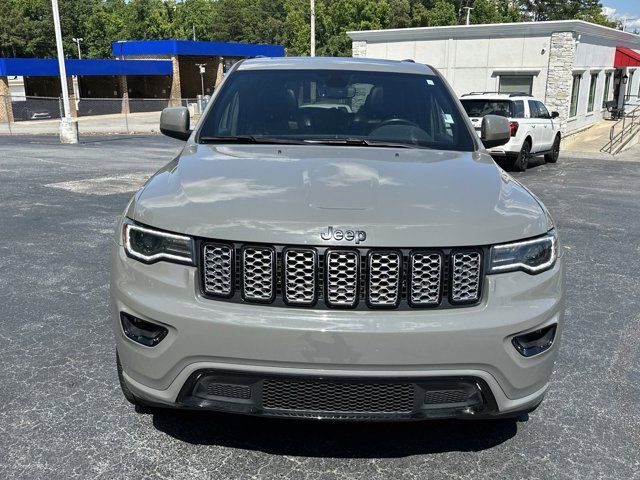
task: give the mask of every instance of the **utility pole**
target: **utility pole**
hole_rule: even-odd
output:
[[[60,139],[61,143],[78,143],[78,133],[77,122],[71,118],[70,102],[67,81],[66,68],[65,64],[59,13],[58,4],[58,0],[51,0],[56,42],[59,71],[63,100],[64,116],[61,120],[60,127]]]
[[[195,28],[195,24],[192,24],[193,37],[193,41],[196,41],[196,35]]]
[[[315,33],[315,0],[310,0],[310,22],[311,20],[310,29],[310,56],[315,57],[316,44]]]
[[[75,38],[75,37],[71,39],[77,44],[78,56],[79,59],[83,58],[81,56],[81,54],[80,43],[85,39],[81,38]]]
[[[466,24],[467,26],[470,25],[470,13],[472,9],[474,8],[466,6],[468,7],[464,7],[462,8],[466,10]]]

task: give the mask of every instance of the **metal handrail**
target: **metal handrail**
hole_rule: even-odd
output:
[[[619,144],[621,147],[625,138],[629,138],[634,132],[635,128],[640,125],[640,105],[628,113],[623,114],[623,117],[619,120],[610,128],[609,141],[601,150],[603,152],[613,153],[614,147]],[[617,128],[622,123],[622,127],[618,134],[615,133]]]

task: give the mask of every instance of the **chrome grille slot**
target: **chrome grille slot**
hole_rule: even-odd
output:
[[[410,259],[410,287],[409,300],[412,305],[417,306],[435,306],[439,304],[441,300],[442,274],[442,265],[443,259],[441,254],[436,252],[412,252]]]
[[[477,301],[480,296],[481,254],[478,252],[457,252],[452,254],[451,263],[451,276],[450,295],[452,303],[469,303]]]
[[[205,239],[200,241],[199,265],[202,294],[206,297],[234,302],[257,302],[277,307],[362,309],[385,308],[462,308],[478,303],[482,297],[484,268],[482,263],[487,247],[441,248],[359,248],[292,245],[248,244]]]
[[[203,251],[203,265],[204,269],[203,282],[203,288],[205,293],[218,296],[227,297],[233,293],[234,278],[233,271],[233,249],[231,246],[222,244],[205,244]]]
[[[294,305],[313,305],[316,300],[316,290],[317,281],[316,277],[317,263],[317,254],[315,250],[307,249],[290,248],[285,250],[284,254],[283,267],[284,272],[283,289],[284,298],[287,303]]]
[[[368,295],[368,301],[371,306],[388,307],[396,306],[400,300],[402,255],[397,252],[383,252],[371,251],[368,257],[368,269],[367,273],[368,283],[367,287]]]
[[[275,252],[272,248],[266,247],[261,247],[247,246],[242,249],[242,265],[243,269],[242,290],[242,294],[245,300],[252,301],[268,302],[273,300],[275,296]]]
[[[325,280],[326,284],[325,297],[327,304],[331,306],[352,307],[358,304],[359,278],[359,265],[360,255],[358,251],[340,250],[331,250],[326,253],[326,269]]]

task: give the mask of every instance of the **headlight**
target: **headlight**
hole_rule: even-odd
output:
[[[489,268],[489,273],[499,273],[503,272],[521,270],[532,274],[541,272],[553,267],[557,258],[557,236],[554,230],[550,230],[546,235],[535,239],[494,246],[491,249],[491,258]]]
[[[126,219],[123,225],[123,243],[127,254],[131,257],[146,263],[151,263],[162,260],[182,263],[193,264],[193,241],[190,237],[174,234],[153,229],[135,224],[130,220]]]

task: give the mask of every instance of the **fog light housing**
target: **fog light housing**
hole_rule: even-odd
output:
[[[549,349],[553,344],[557,328],[557,324],[553,324],[553,325],[517,336],[512,339],[512,343],[518,352],[525,357],[530,357],[541,353]]]
[[[124,334],[130,339],[145,346],[152,347],[157,345],[165,338],[169,331],[164,327],[138,318],[124,312],[120,312],[121,323]]]

